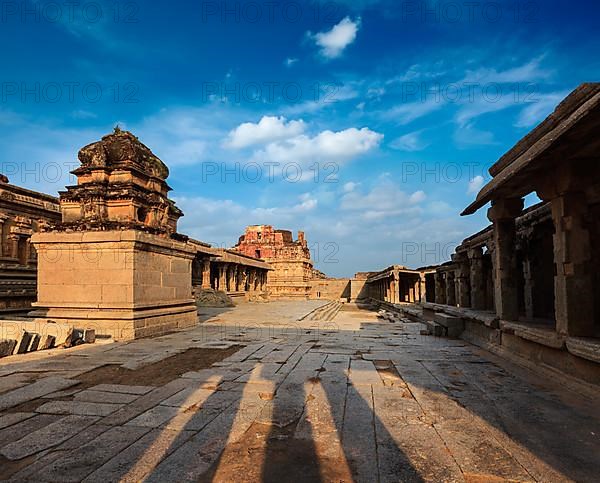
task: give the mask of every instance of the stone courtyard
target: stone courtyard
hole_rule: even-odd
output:
[[[275,301],[268,304],[242,303],[233,308],[201,308],[197,327],[149,339],[77,346],[69,350],[53,349],[4,358],[0,367],[0,479],[11,481],[104,481],[290,481],[439,482],[562,481],[595,482],[600,474],[600,414],[597,389],[559,376],[541,377],[462,340],[420,335],[424,326],[397,314],[354,304],[314,301]]]

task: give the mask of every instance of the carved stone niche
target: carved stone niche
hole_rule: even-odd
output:
[[[177,232],[177,221],[183,214],[167,196],[171,189],[165,181],[169,174],[167,166],[130,132],[122,131],[117,127],[113,133],[105,136],[100,140],[82,148],[77,155],[82,165],[71,173],[77,176],[77,184],[60,193],[60,202],[63,220],[57,229],[74,229],[95,230],[134,228],[156,234],[171,235]]]

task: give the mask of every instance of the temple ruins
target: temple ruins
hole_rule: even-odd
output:
[[[36,301],[37,289],[36,285],[37,273],[37,254],[31,245],[31,236],[43,226],[59,221],[61,216],[58,200],[54,197],[22,188],[9,183],[7,177],[1,177],[0,182],[0,315],[22,315],[27,313],[32,303]]]
[[[487,206],[490,225],[465,239],[443,264],[412,269],[398,264],[333,279],[314,267],[305,235],[264,225],[249,225],[234,248],[217,248],[179,232],[178,221],[184,214],[169,197],[168,167],[132,133],[118,129],[78,151],[77,185],[69,186],[57,198],[18,187],[0,177],[0,478],[4,481],[235,481],[596,482],[600,473],[600,415],[597,402],[600,389],[600,256],[594,249],[600,241],[600,169],[594,158],[600,147],[600,84],[582,84],[553,113],[490,168],[491,179],[462,214],[469,215]],[[540,199],[527,205],[525,198],[533,192]]]
[[[600,84],[583,84],[568,96],[548,118],[518,143],[490,168],[491,181],[482,188],[475,201],[464,210],[463,215],[472,214],[491,202],[487,215],[492,225],[463,241],[449,261],[425,273],[425,298],[415,310],[408,308],[406,312],[416,320],[425,321],[440,334],[447,333],[450,324],[463,339],[500,354],[513,356],[531,367],[544,366],[595,384],[600,383],[600,257],[593,248],[600,240],[599,166],[594,156],[600,146],[597,134],[600,123]],[[523,198],[533,192],[543,201],[525,209]],[[375,299],[388,302],[391,282],[376,294]]]
[[[275,230],[269,225],[257,225],[248,227],[233,249],[247,256],[262,259],[274,269],[268,275],[268,284],[271,297],[276,298],[302,298],[306,299],[310,297],[311,286],[310,282],[313,277],[313,264],[307,242],[303,231],[298,231],[298,240],[293,240],[292,232],[287,230]]]

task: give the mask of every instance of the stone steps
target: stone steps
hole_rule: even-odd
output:
[[[328,321],[333,320],[337,315],[341,309],[343,305],[340,301],[332,301],[312,311],[299,319],[300,320]]]

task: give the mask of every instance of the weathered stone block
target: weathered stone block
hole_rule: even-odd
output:
[[[96,334],[94,329],[87,329],[84,331],[83,340],[84,342],[90,344],[94,343],[96,338]]]
[[[12,340],[0,340],[0,357],[4,357],[12,354],[14,350],[15,344],[16,346],[16,341]]]
[[[24,330],[22,330],[20,335],[16,343],[13,354],[21,354],[26,352],[29,347],[33,334],[30,333]]]

